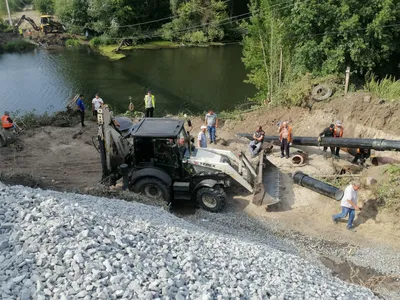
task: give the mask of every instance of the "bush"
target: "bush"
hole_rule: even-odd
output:
[[[203,43],[207,42],[207,37],[204,35],[203,31],[194,31],[196,32],[188,33],[184,34],[182,38],[182,40],[187,41],[185,42],[198,43]]]
[[[384,170],[383,174],[386,174],[385,181],[381,183],[377,189],[377,195],[379,200],[383,201],[387,207],[398,209],[400,208],[400,165],[399,164],[395,165],[391,165]]]
[[[4,46],[5,53],[6,52],[21,52],[33,50],[35,47],[35,45],[24,40],[14,40],[9,42]]]
[[[102,45],[110,45],[114,43],[114,40],[109,38],[107,35],[103,35],[101,36],[92,38],[89,43],[90,46],[94,47],[98,47]]]
[[[390,101],[400,100],[400,80],[396,80],[395,77],[390,76],[386,76],[386,77],[380,80],[376,79],[376,76],[372,75],[366,76],[366,82],[364,86],[364,89],[374,94],[379,97],[383,98]]]
[[[80,46],[80,44],[79,40],[75,39],[68,39],[67,41],[66,39],[65,45],[68,46],[72,47],[76,47]]]

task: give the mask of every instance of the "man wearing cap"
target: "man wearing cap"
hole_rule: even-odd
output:
[[[250,142],[249,146],[249,150],[251,154],[252,158],[253,158],[261,151],[261,147],[264,139],[265,133],[262,128],[262,126],[258,126],[256,131],[254,132],[253,137],[253,141]]]
[[[341,138],[343,135],[344,129],[340,121],[338,119],[336,122],[336,127],[335,125],[333,137],[336,138]],[[340,158],[339,154],[340,150],[340,147],[336,147],[335,152],[335,156],[338,158]]]
[[[14,122],[13,121],[10,117],[10,114],[7,110],[2,117],[1,119],[2,123],[2,128],[7,130],[12,128],[18,131],[22,131],[22,129]]]
[[[204,125],[202,125],[201,128],[201,130],[198,135],[198,142],[197,144],[198,148],[207,148],[207,139],[205,133],[207,129],[208,128]]]
[[[103,100],[100,98],[98,92],[93,99],[92,102],[92,109],[93,115],[97,120],[98,109],[100,109],[104,104]]]
[[[325,137],[333,137],[334,133],[335,124],[330,124],[330,126],[326,128],[319,134],[319,138],[318,140],[320,143],[320,138]],[[335,147],[330,147],[331,153],[333,156],[335,153]],[[324,146],[323,148],[323,152],[326,152],[328,148],[328,146]]]
[[[145,117],[153,117],[153,115],[155,107],[155,99],[154,94],[153,96],[150,90],[149,90],[147,94],[144,98],[145,108]]]
[[[352,230],[353,228],[353,221],[355,217],[355,210],[360,211],[360,209],[357,204],[358,196],[358,191],[360,188],[360,183],[357,181],[353,182],[353,183],[346,187],[343,198],[342,198],[341,202],[342,212],[338,214],[332,216],[333,222],[337,224],[339,219],[344,218],[348,215],[349,215],[348,223],[347,225],[347,229]]]

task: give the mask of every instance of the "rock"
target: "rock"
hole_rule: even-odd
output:
[[[366,180],[366,185],[369,186],[373,185],[377,183],[377,180],[375,178],[371,177],[367,177]]]
[[[365,95],[367,96],[364,96],[363,100],[364,98],[364,102],[369,103],[371,102],[371,96],[369,95]]]
[[[1,251],[9,247],[9,243],[8,240],[0,240],[0,251]]]

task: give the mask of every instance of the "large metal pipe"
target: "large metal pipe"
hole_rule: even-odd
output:
[[[319,142],[317,137],[294,137],[292,143],[293,145],[312,146],[325,146],[349,148],[360,148],[373,149],[379,151],[400,151],[400,140],[370,139],[343,138],[322,137]],[[279,136],[265,136],[263,141],[270,142],[279,142]],[[241,133],[237,135],[252,140],[253,138],[251,134],[245,134]]]
[[[396,164],[400,163],[400,161],[389,157],[373,157],[371,160],[372,164],[376,166],[380,165],[391,164]]]
[[[336,200],[338,201],[342,199],[344,192],[340,189],[328,184],[313,178],[304,173],[300,171],[298,171],[294,173],[293,178],[294,182],[299,185],[305,187],[318,193],[326,196]]]

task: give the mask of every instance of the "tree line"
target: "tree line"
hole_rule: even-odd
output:
[[[252,16],[245,26],[247,33],[244,37],[243,61],[249,70],[248,81],[255,85],[259,91],[258,98],[270,101],[273,95],[287,89],[288,85],[308,73],[319,76],[325,76],[331,74],[344,74],[347,67],[351,69],[353,76],[360,78],[374,74],[382,78],[388,74],[400,76],[400,0],[328,0],[324,1],[314,0],[296,0],[292,1],[278,0],[250,0],[250,9]]]
[[[138,41],[161,39],[179,42],[202,43],[224,41],[241,41],[243,45],[243,61],[249,72],[247,80],[259,89],[258,99],[270,99],[273,94],[307,73],[320,76],[331,74],[343,74],[348,65],[355,75],[361,77],[373,73],[383,77],[387,74],[400,76],[400,0],[394,0],[257,0],[61,0],[24,0],[24,3],[33,2],[36,8],[43,13],[55,14],[71,32],[81,34],[88,32],[93,36],[100,36],[103,43],[117,43],[123,36]],[[19,0],[9,0],[13,10]]]

